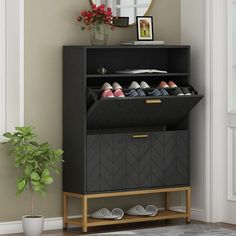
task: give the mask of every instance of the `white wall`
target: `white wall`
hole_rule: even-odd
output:
[[[200,94],[205,94],[205,23],[205,17],[204,13],[205,5],[205,0],[181,0],[181,43],[191,45],[191,56],[192,54],[191,63],[192,61],[191,68],[192,72],[191,85],[193,85]],[[199,220],[205,220],[205,140],[205,99],[194,108],[191,114],[190,130],[191,142],[191,170],[192,192],[192,200],[193,218]]]

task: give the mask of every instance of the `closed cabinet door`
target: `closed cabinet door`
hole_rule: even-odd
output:
[[[179,185],[186,185],[190,184],[190,162],[189,147],[189,143],[188,132],[186,131],[180,131],[176,132],[176,140],[177,152],[176,156],[177,162],[177,173],[176,184]]]
[[[152,150],[151,135],[149,134],[128,134],[127,137],[127,142],[126,157],[127,165],[126,169],[127,173],[126,187],[129,189],[136,188],[141,188],[150,187],[152,179],[151,178],[151,174],[152,168],[151,164],[152,154]]]
[[[99,135],[91,135],[87,136],[87,149],[86,168],[86,173],[87,179],[86,177],[87,187],[87,191],[90,192],[90,191],[93,192],[100,191],[100,177],[101,179],[100,172],[100,139]]]
[[[189,146],[187,131],[169,131],[164,133],[164,139],[164,184],[165,186],[169,186],[184,185],[189,184],[189,163],[188,144]]]
[[[90,192],[108,191],[117,190],[121,190],[125,188],[126,180],[125,174],[126,172],[126,159],[125,155],[126,151],[125,139],[125,135],[121,134],[115,134],[111,135],[88,135],[87,138],[87,191]]]

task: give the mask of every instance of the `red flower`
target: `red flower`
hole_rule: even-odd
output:
[[[97,11],[98,9],[99,8],[95,5],[97,4],[92,4],[92,7],[93,11]]]
[[[112,24],[112,18],[113,20],[112,11],[110,7],[105,8],[107,7],[103,4],[99,6],[97,6],[94,4],[92,4],[92,11],[85,11],[87,10],[82,11],[80,15],[77,19],[79,21],[83,21],[86,26],[91,25],[97,22],[100,24],[102,23],[107,24]]]
[[[86,10],[85,10],[81,12],[81,16],[84,17],[86,16],[87,12]]]

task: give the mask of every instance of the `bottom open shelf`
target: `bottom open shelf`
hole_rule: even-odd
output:
[[[89,227],[111,225],[124,224],[142,222],[154,221],[172,219],[186,219],[186,223],[189,223],[191,219],[191,211],[190,213],[191,205],[191,189],[190,185],[185,187],[180,187],[166,188],[160,189],[160,188],[135,191],[119,192],[106,193],[90,194],[86,195],[75,193],[63,192],[63,224],[65,229],[69,225],[75,225],[82,228],[82,232],[87,232]],[[103,198],[118,197],[135,196],[142,195],[155,194],[164,193],[164,210],[160,210],[155,217],[145,216],[127,216],[126,214],[122,220],[114,220],[94,219],[88,216],[89,203],[88,200],[93,199]],[[169,210],[171,205],[171,193],[175,192],[185,192],[186,202],[186,212],[182,212]],[[80,199],[82,203],[82,218],[72,218],[74,219],[68,217],[68,198],[70,197]]]
[[[155,217],[145,216],[146,217],[140,216],[123,216],[125,217],[121,220],[110,220],[98,219],[94,219],[89,217],[87,225],[90,226],[97,226],[108,225],[121,224],[132,223],[148,221],[164,220],[169,219],[185,218],[189,215],[188,214],[184,212],[180,212],[168,210],[162,210],[158,212],[158,213]],[[82,218],[77,218],[79,219],[68,219],[68,224],[75,224],[79,226],[83,225],[82,224]]]

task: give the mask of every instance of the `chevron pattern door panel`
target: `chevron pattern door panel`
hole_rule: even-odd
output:
[[[126,152],[127,164],[127,185],[126,185],[128,189],[135,188],[146,187],[150,187],[151,185],[151,139],[150,135],[146,138],[133,138],[131,134],[127,134],[127,148]]]
[[[155,132],[157,133],[152,133],[152,143],[151,152],[152,150],[151,159],[151,186],[154,187],[164,186],[165,182],[164,181],[164,136],[165,132]]]
[[[140,140],[135,140],[129,135],[127,135],[127,141],[126,158],[127,163],[126,165],[127,177],[126,184],[127,188],[139,188],[140,183],[139,172],[139,150]]]
[[[177,180],[176,178],[177,184],[185,185],[190,184],[190,176],[189,169],[190,171],[189,149],[189,145],[188,132],[186,131],[178,131],[177,134],[176,143],[177,149],[177,153],[176,157],[177,161]]]
[[[88,136],[87,137],[87,190],[93,192],[100,191],[100,139],[99,135],[90,135]]]
[[[125,143],[126,139],[126,135],[120,134],[115,135],[88,135],[87,138],[87,192],[97,192],[104,191],[121,190],[125,188],[126,181],[126,147]]]
[[[125,189],[126,185],[126,135],[122,134],[114,134],[113,137],[113,176],[112,180],[113,190],[120,190]]]
[[[112,139],[113,135],[101,135],[99,136],[100,142],[100,152],[99,150],[100,156],[100,190],[109,190],[113,189],[112,181],[113,173],[113,154],[112,150],[113,148],[113,144]]]
[[[189,166],[188,139],[188,135],[187,131],[169,131],[165,133],[164,143],[165,141],[164,148],[165,146],[164,155],[164,177],[165,185],[168,186],[180,185],[189,184]]]
[[[164,139],[164,182],[166,186],[172,186],[176,184],[177,170],[177,158],[176,160],[177,155],[176,136],[176,131],[167,131],[169,132],[165,132]]]

